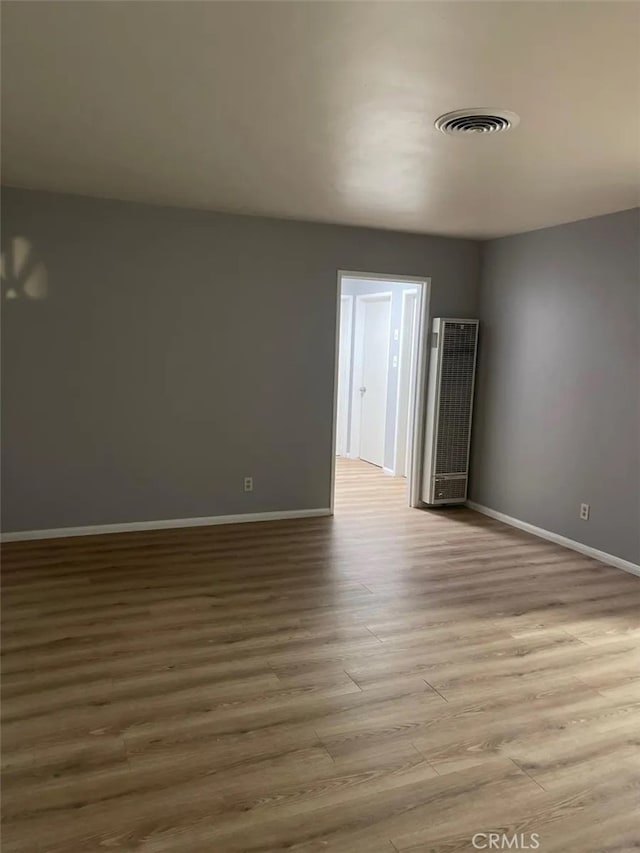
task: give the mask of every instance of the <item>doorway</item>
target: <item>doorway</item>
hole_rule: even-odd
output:
[[[336,336],[336,361],[332,501],[335,493],[336,467],[340,472],[343,483],[345,471],[357,477],[359,471],[369,478],[384,478],[384,488],[393,483],[393,495],[404,494],[405,505],[420,506],[419,491],[424,403],[425,364],[427,351],[424,343],[430,284],[429,279],[341,271],[338,276],[338,318]]]
[[[355,331],[354,346],[355,354],[352,387],[352,422],[350,446],[353,458],[358,458],[384,469],[389,377],[389,353],[390,345],[392,292],[381,292],[356,297]]]

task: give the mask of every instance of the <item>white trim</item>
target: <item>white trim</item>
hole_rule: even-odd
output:
[[[316,508],[312,509],[239,514],[166,520],[119,523],[102,525],[23,531],[3,533],[1,537],[2,542],[57,538],[155,530],[244,523],[330,516],[332,512],[331,508]]]
[[[408,487],[409,507],[416,508],[423,506],[421,499],[421,484],[424,453],[424,444],[427,374],[429,354],[429,326],[431,287],[431,278],[426,278],[418,289],[418,301],[416,309],[418,318],[416,365],[414,389],[414,398],[412,402],[411,421],[411,440],[407,449],[407,469],[410,474],[408,478]]]
[[[383,461],[386,447],[386,429],[387,397],[389,378],[389,353],[391,330],[393,293],[389,291],[376,291],[370,294],[357,294],[355,298],[355,321],[353,334],[354,346],[352,370],[352,379],[350,417],[349,446],[351,458],[360,458],[361,440],[362,396],[359,390],[363,383],[365,322],[365,315],[363,309],[363,303],[374,302],[388,302],[389,324],[387,335],[387,360],[385,390],[385,443],[383,447]]]
[[[391,476],[395,476],[395,470],[387,467],[383,467],[382,469],[384,474]]]
[[[396,282],[406,284],[424,285],[430,283],[430,278],[381,273],[371,273],[360,271],[339,270],[338,273],[339,282],[341,278],[361,279],[373,281],[390,282]]]
[[[473,501],[467,500],[465,504],[468,508],[539,537],[580,553],[599,561],[636,575],[640,576],[640,565],[631,562],[555,533],[535,526],[479,504]]]
[[[336,317],[334,351],[334,373],[332,438],[331,447],[331,460],[330,511],[333,516],[334,512],[335,496],[337,433],[338,393],[339,363],[340,329],[340,323],[342,302],[342,298],[341,276],[339,271],[337,277],[336,306]]]
[[[408,453],[412,433],[411,414],[412,402],[414,400],[415,384],[419,295],[417,289],[402,291],[400,330],[398,345],[397,391],[396,396],[394,454],[393,469],[400,476],[406,476],[408,471]],[[412,322],[408,325],[409,305],[413,300]]]

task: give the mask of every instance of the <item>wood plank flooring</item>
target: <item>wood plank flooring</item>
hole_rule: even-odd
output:
[[[488,850],[488,837],[473,834],[496,831],[518,836],[519,849],[535,849],[533,832],[543,853],[621,853],[640,849],[640,579],[502,525],[465,509],[418,511],[405,507],[404,484],[361,462],[339,462],[336,517],[10,544],[3,554],[3,851],[50,853],[97,851],[248,853],[285,850],[381,853]]]

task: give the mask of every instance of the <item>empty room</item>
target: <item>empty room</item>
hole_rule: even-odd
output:
[[[270,853],[446,853],[509,849],[561,853],[630,853],[640,848],[640,4],[635,2],[392,2],[5,0],[2,4],[2,317],[2,853]]]

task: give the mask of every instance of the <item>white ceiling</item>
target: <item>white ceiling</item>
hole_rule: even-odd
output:
[[[637,3],[527,2],[55,2],[3,2],[3,172],[7,184],[184,206],[483,238],[517,232],[636,206],[640,165],[640,7]],[[519,127],[505,134],[452,138],[435,131],[433,121],[443,111],[474,106],[512,109],[522,117]]]

